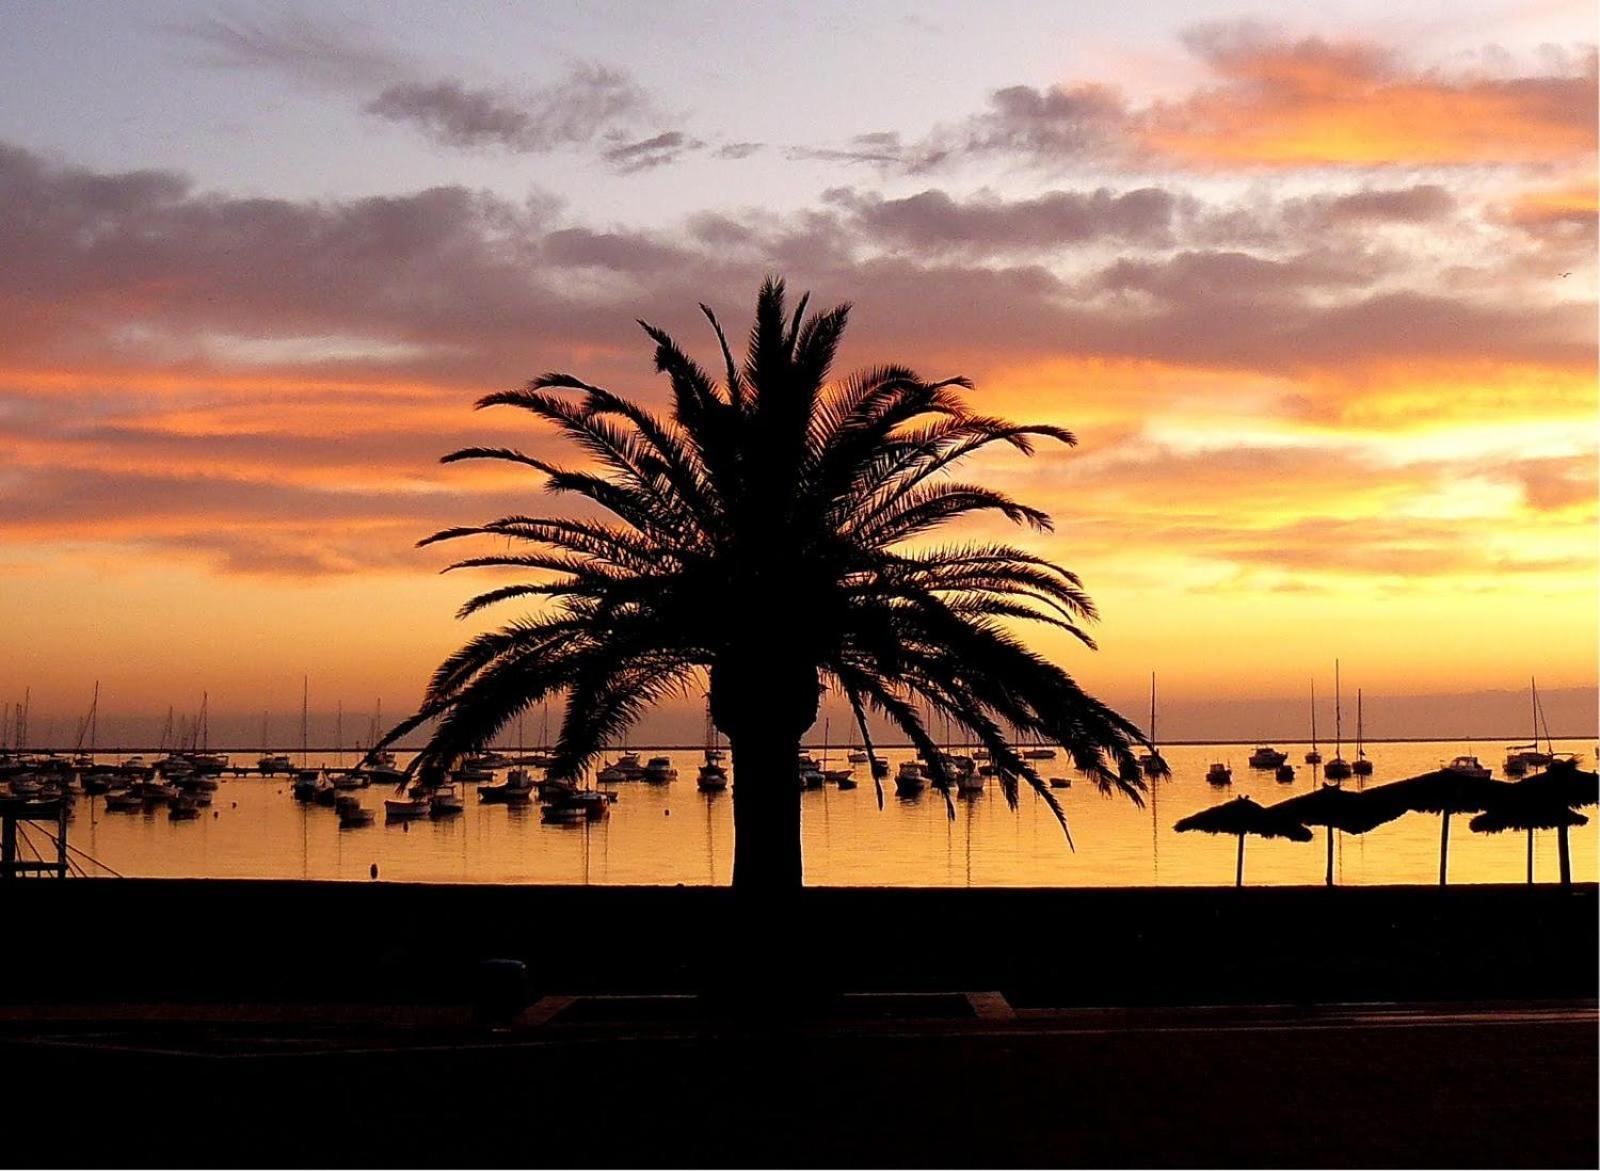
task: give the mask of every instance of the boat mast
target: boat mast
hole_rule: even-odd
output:
[[[303,676],[302,727],[302,769],[307,768],[308,742],[308,676]]]
[[[342,698],[337,703],[336,728],[336,740],[337,766],[343,768],[342,745]]]
[[[1358,688],[1358,723],[1357,727],[1358,749],[1358,758],[1364,758],[1363,720],[1362,709],[1362,689]]]
[[[1542,707],[1539,703],[1535,686],[1533,691],[1535,712],[1538,722],[1542,725],[1546,744],[1546,754],[1553,757],[1554,753],[1553,741],[1550,735],[1547,722],[1544,717]],[[1537,752],[1537,733],[1535,739],[1535,749]]]
[[[1149,736],[1151,747],[1154,751],[1156,743],[1156,675],[1152,672],[1151,677]]]
[[[1339,660],[1336,659],[1336,759],[1342,759],[1342,713],[1340,693],[1339,670]]]
[[[1313,753],[1317,752],[1316,714],[1315,693],[1315,684],[1313,678],[1310,685],[1311,705],[1311,746]]]
[[[208,751],[209,743],[208,692],[203,692],[202,705],[199,718],[200,732],[202,738],[201,747],[202,752]]]

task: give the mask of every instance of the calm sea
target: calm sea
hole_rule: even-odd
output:
[[[466,813],[448,820],[385,824],[381,807],[388,790],[360,790],[363,803],[378,814],[370,827],[342,830],[332,809],[299,804],[284,779],[226,778],[199,820],[173,823],[163,809],[150,813],[109,813],[102,798],[80,798],[68,840],[122,875],[367,880],[375,863],[381,879],[432,882],[649,884],[725,884],[730,880],[733,834],[731,793],[701,794],[694,783],[698,751],[667,751],[682,774],[672,785],[622,784],[608,818],[574,825],[545,825],[536,806],[481,805],[469,788]],[[1237,839],[1172,831],[1174,821],[1238,793],[1268,804],[1313,788],[1312,767],[1300,764],[1306,745],[1281,744],[1300,774],[1292,785],[1246,767],[1251,744],[1165,748],[1173,772],[1140,809],[1122,797],[1103,797],[1082,779],[1056,793],[1066,808],[1076,848],[1070,849],[1046,804],[1026,790],[1014,811],[992,781],[979,796],[954,798],[954,820],[936,790],[902,801],[889,785],[881,811],[865,765],[856,768],[861,787],[847,792],[831,786],[802,793],[805,878],[812,885],[999,886],[1115,886],[1231,884]],[[1350,884],[1429,883],[1437,880],[1440,818],[1414,813],[1364,836],[1336,836],[1336,878]],[[1449,858],[1451,882],[1518,882],[1525,878],[1526,834],[1479,835],[1459,816],[1452,819]],[[1323,830],[1310,843],[1247,840],[1246,884],[1321,883],[1325,861]],[[1428,771],[1458,753],[1474,752],[1498,773],[1503,744],[1385,743],[1371,747],[1377,770],[1367,786]],[[1573,878],[1597,880],[1597,823],[1572,831]],[[1558,866],[1555,833],[1536,834],[1536,878],[1553,880]],[[1232,788],[1219,790],[1204,779],[1210,761],[1232,763]],[[1556,742],[1593,767],[1592,743]],[[1040,763],[1045,775],[1069,773],[1063,758]],[[892,764],[911,757],[909,749],[885,751]],[[338,763],[332,754],[311,754],[311,765]],[[235,755],[238,764],[254,764],[252,753]]]

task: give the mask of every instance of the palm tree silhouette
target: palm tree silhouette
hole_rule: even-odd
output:
[[[969,410],[964,377],[929,383],[900,365],[875,367],[828,382],[850,306],[806,316],[807,297],[789,314],[783,281],[769,277],[760,291],[745,361],[737,365],[714,313],[701,306],[720,344],[726,380],[720,385],[663,331],[641,321],[672,391],[668,418],[568,374],[546,374],[521,389],[487,395],[477,407],[511,405],[552,423],[599,464],[597,471],[573,470],[506,448],[467,448],[442,458],[505,460],[540,472],[548,490],[582,497],[611,516],[515,516],[435,533],[421,544],[483,534],[520,542],[526,551],[468,558],[450,567],[511,567],[541,571],[538,581],[497,587],[466,602],[461,616],[513,599],[546,598],[544,611],[474,638],[438,666],[417,713],[393,730],[385,742],[436,719],[429,741],[412,767],[437,776],[530,706],[563,692],[568,703],[554,754],[553,775],[576,776],[648,706],[674,693],[690,694],[701,671],[708,674],[713,719],[729,741],[734,764],[735,888],[790,891],[802,881],[797,753],[827,687],[847,698],[870,753],[869,710],[889,719],[923,752],[936,779],[949,779],[922,713],[937,714],[985,747],[1012,806],[1024,780],[1067,822],[1050,788],[1008,740],[1042,738],[1058,742],[1101,789],[1142,801],[1137,727],[1083,692],[1066,672],[1027,648],[1006,625],[1019,620],[1049,625],[1095,646],[1081,625],[1096,613],[1077,576],[1052,562],[1002,543],[908,547],[949,520],[989,511],[1039,531],[1051,528],[1048,515],[991,489],[946,476],[961,460],[995,443],[1030,454],[1034,438],[1074,443],[1071,433],[1049,425],[1020,426]]]

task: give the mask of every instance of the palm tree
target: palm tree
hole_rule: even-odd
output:
[[[665,332],[641,321],[672,394],[668,417],[567,374],[546,374],[520,389],[487,395],[477,406],[515,406],[554,426],[598,463],[598,470],[571,470],[509,448],[467,448],[442,458],[501,460],[534,469],[551,492],[574,495],[610,515],[516,516],[436,533],[421,544],[485,534],[519,543],[525,550],[469,558],[449,567],[509,567],[539,572],[538,580],[490,589],[464,604],[461,616],[514,599],[545,598],[544,610],[472,639],[436,669],[418,712],[390,733],[389,742],[430,720],[437,721],[413,768],[437,776],[530,706],[563,692],[567,701],[552,774],[575,776],[650,705],[674,693],[689,694],[707,673],[713,719],[729,741],[734,764],[735,888],[784,892],[802,884],[797,749],[827,687],[847,699],[870,753],[867,712],[887,717],[922,751],[938,780],[946,769],[922,718],[934,712],[985,746],[1010,803],[1026,781],[1067,824],[1048,786],[1008,740],[1039,737],[1058,742],[1101,791],[1141,799],[1138,728],[1082,691],[1068,674],[1024,645],[1008,626],[1022,620],[1063,630],[1092,649],[1082,624],[1096,617],[1077,575],[1006,543],[911,545],[950,520],[988,512],[1045,532],[1049,516],[986,487],[947,476],[963,459],[997,443],[1030,454],[1033,439],[1075,442],[1061,427],[1017,425],[969,410],[963,377],[928,383],[901,365],[875,367],[828,382],[850,306],[806,316],[807,297],[789,314],[782,281],[768,278],[760,292],[745,361],[737,364],[714,313],[701,305],[720,345],[726,380],[720,385]]]

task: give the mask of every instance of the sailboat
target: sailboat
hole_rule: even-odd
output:
[[[1310,764],[1320,764],[1323,759],[1317,745],[1316,720],[1315,684],[1313,678],[1310,685],[1311,695],[1311,747],[1304,757],[1304,762]]]
[[[1352,772],[1358,776],[1368,776],[1372,774],[1374,766],[1372,761],[1367,758],[1364,749],[1364,728],[1362,702],[1362,691],[1358,688],[1357,754],[1355,759],[1351,764]]]
[[[1352,776],[1351,766],[1342,757],[1342,712],[1340,699],[1339,662],[1336,658],[1336,752],[1334,757],[1323,765],[1324,778],[1331,780],[1341,780]]]
[[[272,776],[280,772],[287,774],[294,771],[293,761],[286,753],[271,753],[270,748],[268,712],[264,712],[262,727],[262,753],[257,762],[258,771],[267,776]]]
[[[847,752],[847,759],[849,763],[854,764],[868,763],[871,757],[863,745],[858,747],[855,743],[855,737],[858,730],[853,719],[850,737],[850,746]]]
[[[319,770],[309,767],[308,762],[308,677],[303,677],[303,687],[301,733],[301,764],[299,769],[295,771],[295,780],[292,792],[296,799],[306,801],[314,799],[323,787],[323,779]]]
[[[1156,746],[1156,675],[1152,671],[1151,678],[1149,730],[1148,734],[1151,751],[1140,755],[1139,760],[1142,770],[1148,776],[1154,776],[1159,774],[1163,766],[1163,761]]]
[[[718,732],[712,714],[709,694],[706,700],[704,738],[704,760],[698,771],[697,786],[701,791],[710,792],[725,789],[728,783],[727,771],[722,762],[723,753],[718,742]]]
[[[1508,747],[1503,769],[1507,776],[1522,776],[1532,767],[1541,767],[1549,765],[1554,757],[1553,748],[1546,729],[1546,751],[1539,751],[1539,729],[1541,713],[1537,693],[1535,680],[1530,679],[1533,724],[1531,742],[1526,745],[1513,745]]]

